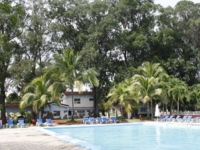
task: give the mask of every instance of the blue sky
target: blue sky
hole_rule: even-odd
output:
[[[175,7],[173,6],[177,5],[175,4],[181,0],[154,0],[155,5],[156,4],[160,4],[164,7],[170,6]],[[192,1],[195,3],[200,3],[200,0],[189,0]]]

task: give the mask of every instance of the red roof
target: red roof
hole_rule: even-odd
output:
[[[6,103],[5,106],[8,107],[19,107],[19,103]]]
[[[77,92],[73,92],[73,95],[85,96],[86,95],[93,95],[93,92],[79,92],[81,93]],[[72,94],[72,92],[63,92],[63,94],[67,96],[71,96]]]
[[[19,107],[19,103],[6,103],[5,106],[8,107]],[[70,106],[66,104],[62,104],[61,102],[61,106]],[[50,104],[51,104],[51,103],[50,102]]]
[[[61,103],[61,106],[69,106],[69,105]],[[51,102],[48,104],[57,104],[52,102]]]
[[[66,104],[62,104],[61,102],[61,106],[70,106]]]

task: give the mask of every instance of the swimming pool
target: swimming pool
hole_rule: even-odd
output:
[[[198,126],[185,125],[169,124],[163,124],[141,123],[135,123],[131,124],[120,124],[92,125],[74,126],[52,127],[44,128],[43,131],[47,133],[65,141],[70,142],[83,147],[89,150],[149,150],[194,150],[199,149],[200,145],[200,127]]]

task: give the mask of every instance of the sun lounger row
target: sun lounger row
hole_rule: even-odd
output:
[[[11,128],[12,127],[16,127],[14,126],[21,127],[25,127],[27,124],[24,123],[24,120],[18,120],[18,124],[17,122],[16,126],[13,122],[13,120],[9,120],[11,119],[7,120],[7,122],[6,126]],[[37,119],[36,126],[40,126],[43,125],[47,126],[52,125],[52,123],[51,119],[46,119],[46,122],[44,123],[43,124],[42,119]]]
[[[119,123],[119,120],[116,120],[116,117],[112,116],[110,118],[104,117],[98,117],[95,119],[94,117],[84,118],[83,117],[83,122],[84,124],[91,123],[91,124],[96,123]]]
[[[52,120],[50,119],[46,119],[46,123],[45,121],[43,124],[42,119],[37,119],[36,126],[40,126],[44,125],[47,126],[51,126],[52,124]]]
[[[17,127],[25,127],[26,125],[24,122],[24,120],[18,120],[18,123],[16,125]],[[13,120],[9,120],[11,119],[7,120],[7,122],[6,126],[12,128],[10,127],[14,127],[15,126],[14,122],[13,124]]]
[[[191,122],[189,123],[195,122],[199,122],[200,121],[200,117],[191,118],[193,117],[191,116],[183,116],[182,119],[179,115],[174,118],[174,116],[170,115],[172,116],[161,116],[158,120],[158,121],[162,121],[160,122],[165,121],[171,122],[169,121],[174,122]]]

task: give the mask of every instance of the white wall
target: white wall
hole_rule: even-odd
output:
[[[60,107],[55,104],[51,104],[50,106],[52,107],[46,106],[44,109],[45,112],[49,112],[60,111],[60,115],[61,119],[65,116],[65,112],[64,114],[65,111],[69,111],[69,107],[65,106],[60,105],[62,106]]]
[[[88,95],[81,96],[83,95],[79,96],[74,96],[74,100],[76,98],[80,98],[80,104],[74,104],[74,107],[93,107],[94,105],[94,101],[90,101],[89,99],[93,99],[93,96],[88,96],[90,95],[86,96]],[[70,96],[66,96],[66,94],[63,98],[63,104],[66,104],[70,106],[68,107],[72,107],[72,97]]]

